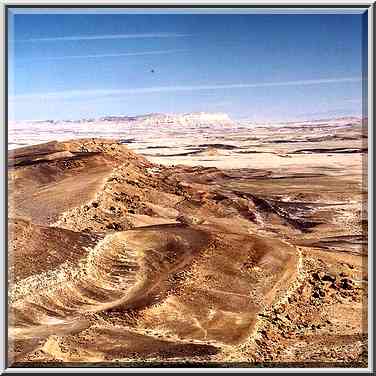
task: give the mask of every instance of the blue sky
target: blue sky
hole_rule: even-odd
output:
[[[358,14],[214,14],[120,14],[115,11],[111,15],[107,12],[72,14],[36,14],[24,12],[11,15],[9,26],[9,118],[16,120],[68,119],[91,118],[107,115],[132,115],[156,112],[226,112],[234,118],[248,118],[256,121],[287,120],[361,114],[362,44],[362,16]]]

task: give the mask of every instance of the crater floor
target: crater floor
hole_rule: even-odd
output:
[[[214,138],[191,151],[187,145],[176,154],[161,144],[149,154],[134,145],[125,145],[121,140],[85,139],[49,143],[16,149],[9,152],[9,355],[13,366],[117,365],[124,366],[150,365],[251,366],[261,365],[298,367],[367,366],[367,191],[364,170],[367,153],[362,129],[357,125],[317,132],[312,140],[312,129],[288,129],[277,134],[275,129],[258,129],[245,141]]]

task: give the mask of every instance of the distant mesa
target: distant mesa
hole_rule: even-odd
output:
[[[199,112],[197,113],[174,114],[154,113],[148,114],[130,117],[131,116],[107,116],[99,118],[98,121],[107,122],[127,122],[141,124],[145,125],[172,124],[179,124],[183,125],[190,124],[208,124],[213,123],[228,124],[232,124],[233,122],[229,116],[224,113],[213,113]]]
[[[166,125],[170,124],[181,125],[209,125],[213,124],[226,125],[234,124],[234,121],[225,113],[194,112],[194,113],[173,114],[157,113],[153,113],[135,116],[115,115],[109,115],[98,118],[86,118],[75,120],[46,120],[15,122],[11,124],[17,124],[26,123],[55,125],[71,123],[73,124],[100,123],[122,124],[123,125],[127,124],[132,125]]]

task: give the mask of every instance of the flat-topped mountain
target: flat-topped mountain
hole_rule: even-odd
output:
[[[189,125],[198,124],[206,124],[215,123],[230,124],[234,122],[231,119],[227,114],[223,113],[214,113],[199,112],[195,113],[175,114],[162,114],[162,113],[142,115],[141,116],[133,117],[134,121],[152,125],[153,124],[166,124],[170,123],[175,124],[191,124]]]
[[[196,125],[217,124],[221,124],[225,125],[234,123],[226,113],[214,113],[198,112],[196,113],[172,114],[158,113],[154,113],[136,116],[105,116],[95,120],[98,122],[121,123],[128,123],[136,125],[166,125],[170,124],[185,125]]]
[[[115,115],[109,115],[98,118],[83,119],[75,120],[44,120],[38,121],[16,122],[10,124],[10,126],[24,123],[57,125],[67,123],[105,123],[118,124],[116,123],[135,125],[157,125],[178,124],[185,125],[220,124],[226,125],[229,124],[233,124],[233,120],[225,113],[193,112],[195,113],[185,113],[181,114],[175,113],[171,114],[165,113],[153,113],[135,116]]]

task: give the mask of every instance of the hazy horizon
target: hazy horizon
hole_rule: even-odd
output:
[[[288,118],[280,120],[275,119],[269,120],[255,120],[248,117],[231,117],[228,113],[222,112],[205,112],[208,113],[215,114],[215,113],[228,115],[230,119],[236,122],[248,121],[252,122],[256,124],[271,123],[271,124],[295,122],[309,122],[334,120],[344,118],[353,118],[351,117],[362,119],[366,117],[361,114],[352,113],[344,113],[343,115],[339,114],[335,116],[327,116],[326,118],[324,114],[320,115],[313,115],[304,117],[296,118]],[[55,119],[51,118],[39,119],[18,119],[20,120],[9,119],[11,123],[18,123],[41,122],[76,122],[88,120],[92,120],[97,121],[102,118],[109,117],[130,117],[128,118],[137,117],[157,115],[165,115],[178,116],[192,114],[197,114],[201,112],[183,112],[181,113],[145,113],[132,115],[126,114],[108,114],[100,115],[96,117],[91,117],[73,118],[69,119],[67,118]]]

